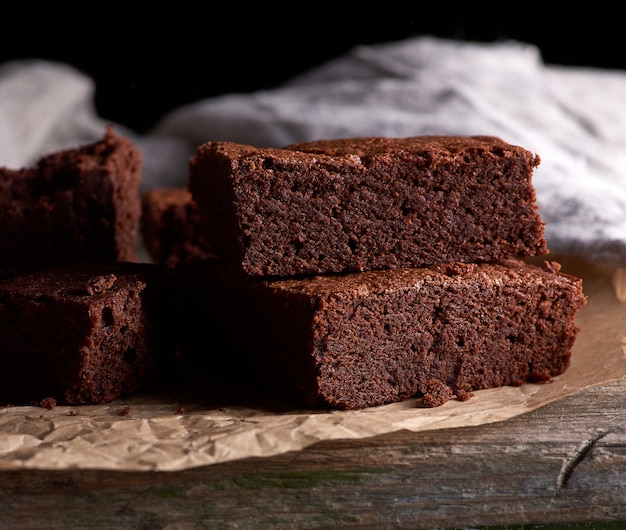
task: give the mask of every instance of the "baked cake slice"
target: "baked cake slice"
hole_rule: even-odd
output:
[[[142,390],[152,390],[165,387],[172,377],[175,355],[173,327],[170,321],[170,278],[160,266],[144,263],[119,262],[106,264],[70,264],[0,280],[0,401],[13,404],[37,402],[50,398],[61,404],[85,405],[105,403],[121,395]]]
[[[0,278],[51,266],[84,261],[136,261],[135,249],[141,212],[139,189],[142,161],[141,154],[129,140],[116,134],[108,126],[102,139],[93,143],[47,155],[33,167],[18,169],[0,168]]]
[[[571,351],[579,328],[575,317],[586,302],[582,289],[582,280],[560,272],[558,263],[546,262],[543,268],[516,259],[493,263],[461,263],[292,278],[261,278],[245,275],[214,259],[180,265],[175,271],[180,319],[182,324],[180,349],[184,360],[197,375],[205,367],[205,374],[221,380],[229,373],[234,381],[249,384],[293,406],[353,409],[381,405],[420,395],[425,406],[441,405],[453,395],[468,400],[474,390],[546,380],[563,373],[570,363]]]
[[[428,266],[435,263],[456,262],[482,262],[543,255],[547,253],[543,224],[538,211],[531,175],[541,159],[535,154],[494,137],[426,136],[406,138],[371,137],[315,141],[291,145],[284,148],[260,148],[229,142],[210,142],[200,145],[190,161],[189,189],[199,209],[207,242],[218,255],[251,276],[285,276]]]

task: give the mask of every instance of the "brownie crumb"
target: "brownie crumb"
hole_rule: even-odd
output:
[[[559,273],[561,269],[561,264],[557,262],[553,261],[549,261],[547,260],[545,261],[544,262],[544,267],[546,271],[554,273]]]
[[[423,405],[430,408],[440,406],[446,403],[453,395],[451,388],[439,380],[430,378],[426,384],[427,389],[422,398]]]
[[[90,280],[87,285],[86,290],[89,295],[99,294],[108,290],[113,286],[116,280],[116,276],[113,274],[108,274],[110,275],[97,276]]]
[[[57,403],[55,399],[51,397],[47,397],[47,398],[42,399],[39,404],[40,408],[45,408],[49,410],[51,410],[56,407]]]
[[[125,416],[129,415],[130,411],[130,407],[129,406],[125,406],[119,411],[119,415],[121,416]]]
[[[468,400],[474,397],[474,393],[471,391],[471,387],[467,387],[469,388],[457,388],[455,392],[456,396],[458,400],[463,402]]]

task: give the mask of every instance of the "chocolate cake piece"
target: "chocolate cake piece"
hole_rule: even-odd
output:
[[[211,256],[200,229],[199,213],[189,191],[185,188],[158,188],[143,193],[142,202],[141,233],[144,246],[149,256],[154,263],[173,268],[180,262],[192,259],[204,259]]]
[[[18,169],[0,168],[0,278],[62,264],[87,261],[136,261],[135,246],[138,234],[141,209],[139,186],[142,161],[140,153],[129,140],[116,134],[108,126],[102,140],[45,156],[33,167]]]
[[[284,276],[424,266],[445,262],[479,262],[544,255],[547,251],[543,223],[539,215],[531,174],[540,161],[537,155],[494,137],[425,136],[406,138],[369,137],[316,141],[291,145],[283,149],[255,147],[228,142],[209,142],[200,146],[190,161],[189,189],[200,210],[206,239],[216,253],[250,276]]]
[[[125,262],[90,264],[85,263],[65,265],[0,280],[0,401],[15,404],[35,402],[50,398],[61,404],[77,405],[106,403],[123,394],[167,387],[175,366],[175,344],[169,314],[170,278],[163,268],[153,264]]]
[[[586,302],[581,279],[561,273],[559,264],[547,261],[542,268],[516,259],[497,263],[439,264],[424,268],[402,268],[354,273],[271,279],[247,276],[214,259],[180,266],[175,272],[184,341],[179,346],[184,360],[197,375],[202,370],[223,380],[245,382],[292,406],[355,409],[386,404],[421,395],[424,406],[442,405],[453,395],[462,400],[470,398],[474,390],[549,380],[567,370],[579,327],[575,318]],[[220,346],[207,347],[206,336]]]

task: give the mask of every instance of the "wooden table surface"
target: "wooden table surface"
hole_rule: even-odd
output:
[[[53,529],[60,528],[336,528],[445,528],[487,525],[626,520],[626,381],[622,381],[585,390],[509,420],[480,426],[430,431],[420,433],[400,432],[364,440],[322,442],[300,451],[261,459],[256,458],[174,472],[119,472],[92,470],[41,471],[36,469],[0,472],[0,520],[5,528]]]
[[[480,526],[591,522],[614,522],[603,528],[626,528],[626,379],[604,385],[588,388],[508,420],[476,426],[418,432],[402,431],[361,440],[323,441],[298,451],[262,458],[251,458],[172,472],[137,472],[75,469],[55,470],[23,469],[0,471],[0,528],[43,530],[81,528],[194,529],[215,528],[368,528],[464,528]]]

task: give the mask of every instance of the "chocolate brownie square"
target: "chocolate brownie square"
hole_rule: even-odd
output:
[[[386,404],[421,395],[424,406],[440,406],[453,395],[462,400],[470,398],[474,390],[546,380],[563,373],[570,363],[571,351],[579,329],[575,318],[586,302],[581,279],[562,273],[557,262],[546,262],[543,268],[518,260],[484,263],[450,263],[421,268],[405,268],[287,278],[261,278],[247,275],[216,259],[188,263],[175,269],[177,305],[182,325],[180,351],[186,365],[197,374],[204,372],[214,378],[248,384],[292,406],[355,409]]]
[[[118,262],[90,264],[84,263],[65,265],[0,280],[0,400],[13,404],[37,402],[50,397],[60,404],[82,405],[106,403],[123,394],[167,387],[175,366],[175,339],[170,314],[170,277],[157,264]]]
[[[208,142],[200,146],[190,161],[189,189],[198,206],[206,239],[214,252],[250,276],[286,276],[428,266],[435,263],[456,262],[483,262],[543,255],[547,253],[543,224],[538,211],[531,177],[541,158],[522,147],[511,145],[495,137],[425,136],[405,138],[371,137],[313,141],[291,145],[284,148],[261,148],[229,142]]]
[[[145,249],[153,262],[170,268],[174,267],[180,262],[192,259],[203,259],[212,256],[200,230],[199,213],[189,191],[185,188],[157,188],[145,192],[142,198],[141,234]]]
[[[0,278],[56,265],[87,261],[136,261],[135,247],[138,234],[141,209],[139,186],[142,163],[141,155],[131,141],[116,134],[108,126],[102,139],[95,142],[44,156],[34,167],[18,169],[0,168]]]

